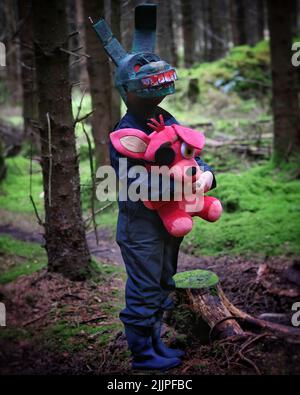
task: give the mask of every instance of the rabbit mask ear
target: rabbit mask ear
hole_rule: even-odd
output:
[[[149,144],[150,140],[149,136],[140,130],[136,129],[126,128],[128,129],[121,129],[110,133],[110,138],[113,145],[116,150],[123,155],[127,157],[139,159],[144,159],[144,156]]]
[[[143,53],[147,52],[154,53],[156,40],[156,26],[157,10],[157,6],[153,4],[145,4],[135,7],[135,29],[133,42],[132,49],[132,53]]]

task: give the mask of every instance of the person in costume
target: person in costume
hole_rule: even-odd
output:
[[[174,308],[169,295],[175,288],[173,277],[177,269],[179,248],[183,238],[169,235],[156,211],[146,208],[142,201],[119,201],[119,210],[116,239],[121,251],[128,277],[125,290],[126,306],[120,313],[120,318],[124,325],[129,348],[132,354],[132,369],[158,369],[165,370],[179,365],[184,354],[182,350],[169,348],[161,341],[162,318],[164,311]],[[162,114],[165,125],[179,124],[170,113],[158,106],[166,96],[174,93],[177,76],[174,68],[154,53],[156,32],[156,5],[146,4],[135,8],[135,30],[132,51],[128,54],[114,36],[103,18],[93,25],[107,53],[116,65],[115,83],[127,107],[127,112],[114,129],[135,128],[149,135],[154,131],[149,125],[149,119],[158,119]],[[110,156],[112,165],[120,179],[127,178],[128,187],[136,180],[128,177],[128,171],[133,167],[144,162],[133,158],[127,159],[127,168],[125,172],[119,166],[119,159],[124,158],[110,143]],[[196,160],[203,172],[200,179],[194,184],[195,189],[209,190],[217,185],[211,168],[197,156]],[[167,162],[168,151],[161,151],[160,164]],[[139,181],[147,183],[150,191],[151,183],[150,177]],[[162,185],[156,193],[160,196],[164,193]],[[174,185],[170,184],[170,193],[174,192]]]

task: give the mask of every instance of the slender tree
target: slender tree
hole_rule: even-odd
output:
[[[75,0],[76,6],[76,22],[78,34],[78,41],[79,47],[85,47],[86,40],[85,37],[85,27],[86,23],[83,11],[83,7],[82,0]],[[79,71],[79,76],[80,86],[88,91],[90,91],[89,82],[89,78],[87,70],[87,61],[86,57],[81,57],[83,58],[78,59]]]
[[[244,0],[245,7],[245,22],[244,20],[245,25],[246,37],[247,44],[251,45],[255,45],[259,41],[263,40],[264,36],[264,0]]]
[[[9,100],[12,105],[16,105],[21,102],[22,94],[21,74],[20,59],[20,54],[19,47],[16,42],[16,38],[18,29],[17,24],[17,9],[16,2],[9,0],[5,0],[4,4],[5,8],[6,24],[6,30],[5,35],[4,42],[6,46],[6,65],[5,69],[6,73],[6,82],[9,94]]]
[[[244,0],[230,0],[230,9],[231,19],[232,33],[233,41],[234,45],[242,45],[247,43],[247,40],[245,24],[245,19],[246,15],[245,6]]]
[[[194,63],[195,59],[195,34],[193,16],[193,0],[181,0],[182,24],[183,33],[184,47],[184,61],[185,67],[190,67]]]
[[[264,4],[264,0],[230,0],[230,7],[231,21],[232,33],[233,41],[235,45],[242,45],[244,44],[255,45],[256,43],[264,38],[264,21],[265,17]]]
[[[84,279],[89,273],[90,256],[87,245],[81,209],[80,196],[80,185],[78,159],[76,149],[74,127],[71,104],[71,90],[69,80],[69,55],[65,52],[68,47],[68,40],[66,10],[66,0],[52,0],[51,6],[46,2],[38,0],[33,0],[35,56],[39,102],[39,119],[40,127],[43,181],[45,197],[45,239],[49,270],[59,272],[71,279],[78,280]]]
[[[111,95],[111,109],[112,113],[111,120],[111,125],[110,129],[112,129],[120,119],[120,115],[121,103],[120,95],[118,91],[114,85],[114,77],[115,67],[111,61],[110,65],[112,94]],[[111,0],[111,26],[113,33],[120,42],[121,40],[121,0]]]
[[[38,109],[36,80],[35,65],[33,42],[33,24],[32,1],[30,0],[26,1],[18,0],[19,30],[20,55],[21,63],[21,70],[23,97],[22,104],[23,108],[24,130],[26,136],[32,135],[32,122],[37,121],[38,115]],[[34,141],[39,144],[34,133]]]
[[[177,54],[174,35],[173,26],[172,8],[168,2],[164,1],[158,1],[157,3],[158,7],[157,12],[158,13],[157,20],[157,45],[158,53],[161,57],[163,59],[174,65],[178,64],[177,63]]]
[[[283,2],[280,0],[268,0],[267,4],[268,10],[268,19],[270,35],[271,60],[272,74],[272,81],[274,129],[274,159],[277,164],[283,161],[287,161],[293,156],[300,155],[300,127],[299,104],[297,73],[297,68],[293,66],[291,61],[292,55],[291,49],[292,43],[292,24],[294,4],[295,0],[291,0]]]
[[[89,16],[95,21],[104,15],[104,0],[91,0],[83,2],[86,31],[85,30],[86,46],[86,50],[90,57],[87,62],[92,102],[92,106],[94,111],[92,118],[92,132],[95,145],[96,166],[110,163],[109,156],[109,133],[112,127],[112,111],[111,107],[112,101],[112,86],[111,82],[109,60],[98,38],[89,23]]]
[[[210,0],[208,3],[209,9],[208,7],[209,21],[207,28],[208,29],[207,33],[210,37],[210,49],[208,58],[212,61],[216,60],[222,57],[226,54],[227,50],[228,41],[226,25],[226,16],[227,8],[224,0]]]

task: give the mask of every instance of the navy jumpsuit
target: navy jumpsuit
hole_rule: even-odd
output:
[[[155,321],[156,314],[164,310],[170,310],[173,306],[169,295],[174,289],[174,282],[172,278],[176,272],[179,248],[183,238],[171,236],[165,229],[161,220],[156,212],[146,208],[140,200],[136,202],[119,200],[119,210],[116,240],[120,248],[128,276],[125,291],[126,307],[120,312],[120,318],[125,325],[134,325],[146,327],[152,327]],[[146,123],[140,120],[128,111],[115,128],[115,130],[125,128],[133,128],[141,130],[148,134],[154,132]],[[123,158],[110,143],[110,156],[112,165],[119,178],[119,158]],[[163,114],[166,126],[178,123],[173,116],[159,107],[156,114]],[[203,171],[213,170],[198,157],[196,159]],[[133,165],[141,164],[141,160],[127,159],[128,171]],[[127,178],[128,187],[135,180]],[[149,189],[151,181],[147,180]],[[215,178],[213,186],[215,188]]]

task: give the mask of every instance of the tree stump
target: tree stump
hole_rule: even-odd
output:
[[[177,291],[185,293],[190,304],[190,308],[208,324],[215,337],[220,339],[238,335],[242,335],[245,333],[235,319],[229,319],[232,315],[226,306],[225,306],[221,297],[222,294],[218,276],[213,272],[201,269],[178,273],[174,277]]]

